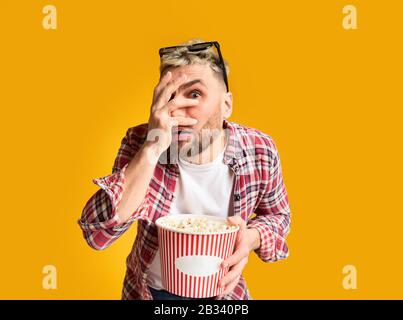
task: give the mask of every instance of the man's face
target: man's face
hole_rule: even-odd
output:
[[[197,106],[186,107],[178,109],[172,112],[171,116],[175,117],[180,116],[194,118],[199,121],[196,125],[189,127],[178,127],[179,135],[174,134],[173,138],[173,142],[177,141],[179,149],[186,145],[189,146],[193,143],[200,152],[209,146],[205,142],[211,140],[207,137],[209,134],[209,130],[217,131],[221,132],[224,119],[229,117],[232,111],[232,94],[226,92],[226,88],[224,83],[218,79],[214,72],[208,64],[196,64],[169,69],[172,73],[172,79],[177,78],[186,73],[187,77],[187,81],[173,94],[171,98],[179,97],[190,99],[197,99],[199,102]],[[187,140],[191,138],[191,142]]]

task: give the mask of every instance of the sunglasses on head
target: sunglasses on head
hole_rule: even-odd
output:
[[[161,57],[166,54],[171,53],[177,49],[178,48],[182,48],[186,47],[189,52],[197,52],[205,50],[213,46],[216,48],[218,53],[219,59],[220,68],[221,68],[223,72],[223,76],[227,91],[228,93],[229,91],[228,80],[225,66],[223,58],[221,52],[219,43],[216,41],[211,41],[213,42],[194,43],[196,44],[189,45],[173,46],[161,48],[159,50],[159,56]]]

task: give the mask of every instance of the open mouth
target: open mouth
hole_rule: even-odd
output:
[[[178,127],[174,127],[173,130],[174,133],[192,133],[193,131],[193,129],[189,127],[177,126]]]
[[[173,135],[180,141],[187,141],[191,138],[193,134],[193,130],[191,128],[187,127],[175,127],[173,130]]]

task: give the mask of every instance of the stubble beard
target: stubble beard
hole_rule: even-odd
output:
[[[190,141],[179,141],[178,143],[179,157],[186,160],[198,158],[202,153],[218,139],[222,136],[223,127],[221,114],[217,113],[216,115],[213,115],[203,127],[195,132],[192,132],[192,136]],[[209,161],[209,159],[206,160]]]

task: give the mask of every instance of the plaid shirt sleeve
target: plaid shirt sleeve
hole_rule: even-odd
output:
[[[285,239],[289,232],[290,226],[290,211],[287,192],[283,180],[280,160],[279,155],[273,140],[268,140],[268,154],[264,158],[263,163],[265,163],[270,167],[262,170],[262,179],[264,186],[262,197],[255,211],[256,216],[249,220],[248,224],[248,228],[254,228],[258,230],[260,234],[261,242],[260,247],[254,251],[263,262],[273,262],[284,259],[288,256],[288,248]]]
[[[93,182],[100,188],[87,202],[82,212],[81,218],[78,222],[83,232],[84,238],[91,247],[97,250],[102,250],[107,248],[125,232],[136,219],[144,219],[149,221],[148,215],[149,204],[146,196],[137,209],[132,214],[128,221],[122,223],[116,213],[118,206],[123,194],[123,189],[125,181],[125,172],[130,161],[139,149],[141,145],[136,139],[133,139],[133,132],[129,129],[122,141],[111,174],[101,178],[93,179]],[[137,127],[133,130],[142,130],[142,128]]]

